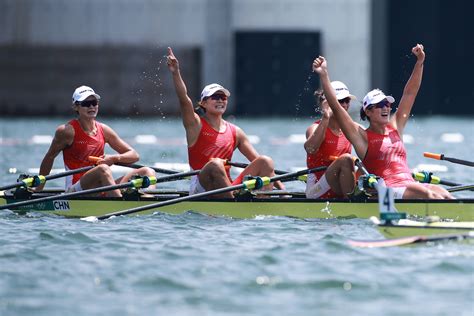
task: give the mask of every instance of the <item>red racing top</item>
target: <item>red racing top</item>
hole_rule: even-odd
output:
[[[95,156],[99,157],[104,155],[105,140],[102,125],[101,123],[95,121],[95,124],[97,131],[96,135],[91,136],[84,132],[78,120],[74,119],[68,123],[74,128],[74,139],[72,145],[63,150],[63,159],[66,170],[70,170],[92,165],[95,164],[88,159],[89,156]],[[84,173],[79,173],[66,177],[66,189],[78,181]]]
[[[383,135],[375,133],[369,130],[366,130],[368,142],[368,146],[367,153],[362,162],[370,173],[372,173],[383,178],[387,186],[394,187],[400,187],[416,181],[412,178],[412,174],[407,164],[406,152],[403,143],[397,130],[390,125],[387,126],[388,134]]]
[[[336,135],[330,128],[326,128],[325,137],[318,150],[311,154],[307,154],[307,168],[313,168],[321,166],[329,166],[334,160],[330,158],[333,156],[337,157],[347,153],[351,154],[351,144],[344,135],[342,132],[340,135]],[[320,171],[314,173],[314,174],[318,180],[326,171]],[[320,124],[320,119],[314,123],[315,124]]]
[[[219,158],[229,160],[231,160],[234,151],[236,147],[236,126],[224,120],[226,127],[224,132],[220,132],[213,129],[205,119],[201,119],[202,126],[197,140],[195,144],[188,148],[188,157],[190,166],[194,170],[201,170],[207,162],[212,158]],[[230,180],[231,179],[229,169],[227,169],[227,174]]]

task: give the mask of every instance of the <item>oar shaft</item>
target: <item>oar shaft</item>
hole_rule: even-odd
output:
[[[173,174],[170,174],[170,175],[157,178],[157,183],[162,182],[178,179],[195,175],[198,175],[200,171],[201,170],[191,170],[191,171]]]
[[[470,184],[468,185],[461,185],[453,187],[447,189],[448,192],[455,192],[467,190],[474,190],[474,184]]]
[[[95,167],[97,166],[93,165],[92,166],[88,166],[76,169],[71,170],[56,174],[45,176],[45,181],[63,177],[74,174],[86,172],[90,170]]]
[[[234,162],[230,161],[226,161],[226,164],[235,167],[241,168],[245,168],[250,164],[246,163]],[[287,172],[289,171],[285,171],[276,169],[274,170],[275,174],[280,175],[289,173]]]
[[[126,215],[139,212],[157,208],[178,203],[185,201],[195,200],[200,198],[232,191],[247,188],[246,182],[238,185],[226,187],[191,195],[177,198],[170,200],[154,203],[147,205],[126,210],[110,213],[95,218],[101,220],[106,219],[113,216],[117,216]],[[325,170],[327,167],[316,167],[318,168],[307,169],[292,173],[285,174],[276,176],[269,178],[269,183],[273,182],[292,178],[318,171]]]
[[[455,158],[449,157],[444,157],[443,160],[449,161],[455,163],[465,165],[467,166],[474,167],[474,162],[472,162]]]
[[[56,174],[48,175],[44,177],[44,181],[46,181],[54,179],[63,177],[74,174],[86,172],[95,167],[96,166],[87,166],[81,168],[70,170]],[[23,186],[28,186],[26,181],[20,181],[13,184],[0,187],[0,190],[6,190]]]
[[[178,171],[160,168],[148,166],[137,164],[130,164],[120,163],[116,163],[115,165],[137,169],[144,167],[148,167],[155,171],[155,172],[159,173],[172,175],[173,174],[179,174],[180,172]]]
[[[120,166],[138,169],[145,167],[151,168],[152,169],[156,172],[166,174],[176,174],[181,173],[178,171],[153,167],[143,165],[134,163],[123,163],[117,162],[119,163],[114,163],[115,165]],[[103,158],[100,157],[94,156],[89,156],[88,159],[90,161],[96,163]]]

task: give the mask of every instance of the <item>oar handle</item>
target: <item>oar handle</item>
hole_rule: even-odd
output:
[[[424,157],[433,159],[438,160],[443,160],[443,156],[445,155],[433,153],[427,152],[425,152],[423,153]]]
[[[133,163],[129,164],[123,163],[117,162],[119,163],[114,163],[115,165],[120,166],[127,167],[135,169],[146,167],[150,168],[156,172],[166,174],[176,174],[181,173],[178,171],[153,167]],[[90,162],[96,163],[102,158],[94,156],[89,156],[88,158]]]

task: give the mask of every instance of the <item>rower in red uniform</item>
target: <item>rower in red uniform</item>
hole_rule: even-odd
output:
[[[272,159],[266,156],[259,155],[250,142],[242,129],[224,120],[223,115],[226,109],[230,92],[219,84],[209,84],[202,90],[199,107],[206,112],[202,118],[194,110],[193,103],[187,93],[187,89],[180,73],[178,60],[174,55],[171,48],[168,48],[167,64],[172,76],[179,101],[183,124],[185,128],[188,147],[189,164],[193,170],[201,170],[198,176],[194,176],[191,181],[190,194],[194,194],[241,183],[245,175],[274,177],[274,167]],[[251,162],[234,181],[232,181],[225,161],[231,159],[233,153],[236,148]],[[233,198],[232,192],[227,192],[214,196]],[[279,181],[274,184],[278,189],[283,189],[283,185]],[[268,185],[264,189],[270,190],[272,185]]]
[[[313,61],[313,70],[319,74],[326,97],[335,117],[339,123],[343,132],[352,144],[357,154],[362,160],[368,171],[383,178],[388,186],[394,188],[395,198],[402,198],[447,199],[452,198],[451,194],[442,187],[429,184],[422,184],[414,181],[407,163],[406,151],[403,144],[402,135],[416,97],[421,85],[425,55],[423,45],[418,44],[411,50],[417,59],[412,73],[405,86],[401,100],[397,111],[391,116],[391,106],[395,101],[392,96],[387,96],[379,89],[372,90],[364,97],[361,112],[361,118],[369,120],[369,127],[364,130],[360,125],[355,123],[337,101],[334,90],[330,84],[326,60],[321,55]]]
[[[98,113],[100,96],[91,88],[87,86],[80,86],[74,92],[72,98],[72,109],[77,113],[77,117],[65,124],[58,127],[49,149],[42,161],[40,168],[40,175],[48,175],[58,154],[62,151],[65,169],[70,170],[95,164],[89,160],[89,156],[101,157],[97,166],[84,173],[71,175],[66,178],[66,191],[71,192],[95,188],[129,181],[133,175],[152,176],[156,175],[152,169],[145,167],[135,170],[122,177],[114,180],[110,167],[113,163],[133,163],[139,160],[139,155],[135,150],[118,136],[114,130],[105,124],[95,121]],[[104,155],[104,149],[106,142],[118,153],[113,155]],[[120,197],[121,193],[118,189],[105,193],[110,196]],[[37,191],[43,190],[43,186],[38,186]]]
[[[353,192],[355,184],[354,163],[351,156],[351,144],[343,134],[337,121],[333,116],[322,90],[317,90],[315,94],[318,99],[319,104],[322,114],[322,118],[318,120],[308,127],[306,133],[306,140],[304,147],[307,153],[307,167],[312,168],[322,166],[328,166],[327,171],[320,171],[309,175],[307,180],[306,193],[306,198],[347,198],[349,194]],[[346,85],[339,81],[333,81],[331,84],[336,93],[337,100],[343,109],[347,111],[350,105],[350,101],[356,97],[351,95]]]

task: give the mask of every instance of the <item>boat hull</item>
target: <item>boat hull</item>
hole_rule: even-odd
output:
[[[287,197],[277,196],[269,198],[252,198],[241,201],[230,199],[219,199],[213,200],[205,199],[183,202],[141,212],[134,214],[150,214],[154,212],[162,212],[172,214],[180,214],[191,211],[214,216],[226,216],[234,218],[253,218],[257,216],[285,216],[301,218],[368,218],[379,215],[378,202],[373,200],[359,202],[344,200],[330,200],[308,199],[300,197]],[[149,198],[142,198],[138,200],[125,200],[117,198],[85,198],[61,199],[33,204],[12,210],[19,213],[31,211],[76,218],[91,216],[98,216],[179,197],[172,194],[162,194]],[[396,208],[412,216],[424,217],[429,216],[438,216],[443,219],[450,219],[454,221],[474,221],[474,199],[458,200],[396,200]],[[11,195],[5,192],[0,192],[0,205],[17,202]]]
[[[408,220],[401,220],[397,223],[391,224],[379,224],[378,229],[385,237],[390,239],[406,237],[418,235],[428,236],[448,234],[462,234],[474,231],[474,222],[423,222]]]

